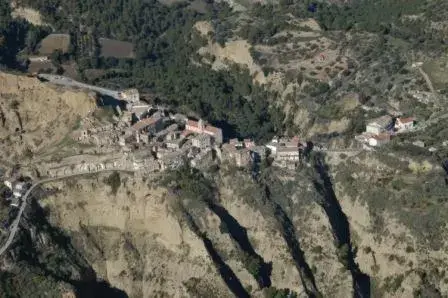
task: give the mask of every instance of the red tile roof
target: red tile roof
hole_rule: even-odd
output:
[[[221,133],[222,131],[222,130],[216,127],[207,125],[204,130],[215,134],[217,133]]]
[[[160,120],[162,118],[156,117],[148,117],[150,118],[146,118],[134,124],[131,128],[134,130],[139,130],[144,129],[144,128],[153,124]]]

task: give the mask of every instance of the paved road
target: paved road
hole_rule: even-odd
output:
[[[19,212],[12,225],[11,224],[10,232],[9,236],[7,240],[0,249],[0,256],[8,249],[12,242],[18,229],[19,223],[25,209],[27,205],[27,201],[32,191],[38,186],[42,184],[58,180],[66,179],[72,177],[86,175],[91,174],[95,174],[103,172],[108,172],[108,171],[112,172],[116,171],[121,172],[134,172],[129,170],[106,169],[104,170],[75,174],[59,177],[44,179],[37,182],[30,187],[23,197],[23,201],[20,207]]]
[[[70,87],[76,87],[91,90],[106,96],[109,96],[116,99],[120,100],[119,91],[117,91],[109,89],[86,84],[76,81],[70,78],[58,75],[46,74],[38,74],[38,78],[44,79],[54,84],[59,85]]]

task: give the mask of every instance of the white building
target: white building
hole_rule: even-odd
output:
[[[415,119],[413,117],[410,117],[406,118],[397,118],[394,126],[395,130],[399,132],[403,132],[408,131],[414,128]]]
[[[30,62],[47,62],[51,60],[47,57],[49,56],[32,56],[28,57],[28,59]]]
[[[279,145],[278,142],[273,142],[273,141],[265,145],[267,149],[268,148],[270,150],[272,155],[276,155],[278,146]]]
[[[10,206],[15,207],[17,207],[17,209],[20,205],[20,199],[16,197],[13,197],[11,200]]]
[[[423,141],[418,140],[412,143],[412,144],[418,147],[424,148],[425,146],[425,145]]]
[[[278,147],[276,153],[276,160],[282,160],[295,161],[299,161],[300,159],[300,155],[299,150],[298,148],[288,147]]]
[[[198,135],[192,139],[192,145],[202,150],[207,148],[211,147],[211,138],[209,135],[203,134]]]
[[[11,191],[13,189],[12,182],[8,181],[4,181],[4,185],[7,186]]]
[[[127,109],[133,114],[135,115],[138,120],[142,120],[143,118],[147,116],[147,115],[150,111],[152,107],[151,105],[147,104],[144,102],[136,102],[138,103],[133,103],[128,105]]]
[[[381,133],[385,131],[392,123],[392,117],[388,115],[385,115],[378,118],[372,120],[367,124],[366,128],[366,132],[369,133],[376,134],[376,135]]]

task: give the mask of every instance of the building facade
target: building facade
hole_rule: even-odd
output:
[[[213,137],[214,140],[216,144],[222,144],[223,140],[223,136],[222,131],[221,129],[210,125],[206,125],[201,118],[199,121],[189,120],[186,122],[185,129],[188,131],[199,134],[206,134]]]
[[[392,122],[392,117],[388,115],[386,115],[372,120],[367,124],[366,128],[366,132],[369,133],[376,134],[376,135],[381,133],[385,131],[391,126]]]
[[[395,130],[399,132],[408,131],[414,128],[415,119],[413,117],[409,117],[407,118],[397,118],[394,126]]]
[[[276,159],[280,160],[291,161],[299,161],[300,159],[300,154],[298,148],[286,147],[278,147],[276,151]]]

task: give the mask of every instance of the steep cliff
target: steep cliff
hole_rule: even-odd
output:
[[[0,72],[0,149],[6,159],[11,162],[22,156],[29,158],[38,153],[52,149],[60,143],[65,141],[68,134],[77,124],[79,120],[95,108],[95,100],[83,91],[59,90],[41,82],[34,78]]]

